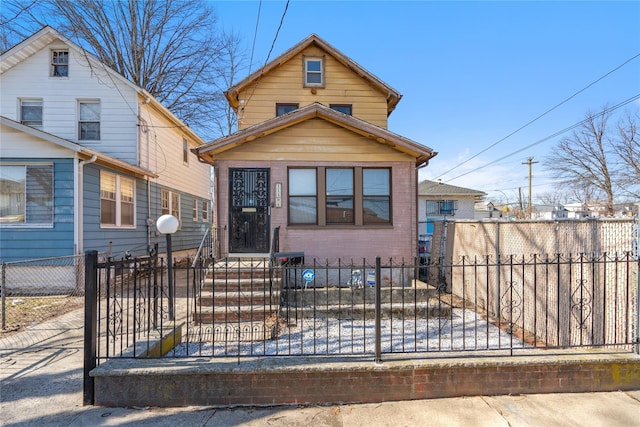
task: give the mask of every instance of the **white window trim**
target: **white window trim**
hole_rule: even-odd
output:
[[[193,222],[198,222],[199,214],[198,216],[199,208],[199,201],[198,199],[194,197],[192,203],[193,203],[192,208],[192,216]]]
[[[136,180],[130,177],[122,176],[118,174],[102,170],[100,172],[100,193],[102,190],[102,176],[108,174],[114,176],[116,185],[115,193],[115,197],[116,213],[115,211],[116,224],[103,224],[101,219],[102,199],[101,193],[99,198],[100,208],[100,229],[136,229],[137,208],[136,197]],[[122,213],[122,205],[121,180],[124,179],[133,182],[133,225],[121,225]]]
[[[202,222],[208,223],[209,221],[209,211],[210,209],[208,200],[203,200],[202,203]]]
[[[183,139],[183,164],[187,166],[189,165],[189,152],[190,154],[189,147],[189,143],[187,139]]]
[[[68,79],[70,71],[70,54],[69,49],[61,48],[54,48],[50,50],[50,64],[49,77],[57,79]],[[55,75],[54,71],[56,66],[60,66],[65,64],[54,64],[53,60],[54,52],[67,52],[67,61],[66,65],[67,69],[67,74],[64,76],[59,76]]]
[[[306,57],[306,55],[303,59],[303,86],[306,87],[317,88],[321,88],[325,87],[325,64],[324,57],[312,56]],[[310,73],[320,74],[320,82],[318,83],[308,82],[307,77],[309,72],[307,66],[308,62],[312,61],[320,61],[320,71],[313,71]]]
[[[77,99],[77,140],[83,142],[83,143],[100,142],[102,138],[102,107],[100,99]],[[90,121],[86,120],[81,122],[81,104],[97,104],[99,107],[99,116],[97,121],[99,128],[98,130],[99,134],[99,139],[81,139],[81,123],[87,122],[88,123],[94,123],[94,121]]]
[[[170,214],[176,217],[179,221],[179,226],[178,230],[182,228],[182,220],[180,215],[181,209],[181,197],[180,193],[166,189],[161,189],[161,215]],[[177,196],[177,209],[173,204],[174,195]],[[167,208],[165,208],[163,204],[165,200],[165,194],[167,197]]]
[[[18,102],[19,122],[22,124],[41,130],[43,129],[44,119],[44,105],[43,98],[19,98]],[[39,126],[29,125],[24,123],[23,110],[23,104],[26,102],[39,102],[41,110],[41,120]]]
[[[51,209],[52,213],[51,218],[52,216],[51,222],[43,223],[29,223],[25,222],[15,223],[0,223],[0,228],[53,228],[55,220],[55,167],[53,163],[2,163],[1,166],[24,166],[26,175],[26,168],[29,166],[51,166],[52,172],[51,190],[52,194],[52,200],[51,198],[52,205]],[[25,189],[25,199],[26,197],[26,187]]]

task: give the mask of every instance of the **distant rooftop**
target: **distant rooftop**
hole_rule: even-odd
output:
[[[420,196],[436,196],[440,197],[445,196],[471,196],[479,199],[487,195],[486,193],[481,191],[437,182],[428,180],[424,180],[419,183],[418,192]]]

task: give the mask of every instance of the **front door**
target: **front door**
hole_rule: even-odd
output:
[[[270,223],[269,169],[230,169],[230,175],[229,179],[230,185],[230,199],[229,203],[230,209],[230,240],[229,244],[231,253],[269,253]]]

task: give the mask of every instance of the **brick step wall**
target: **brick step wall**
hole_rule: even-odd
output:
[[[95,404],[101,406],[123,407],[140,406],[173,407],[196,405],[268,405],[368,403],[463,396],[612,391],[640,389],[640,360],[634,354],[587,354],[583,353],[549,354],[536,352],[529,355],[513,357],[501,355],[480,357],[476,354],[454,358],[431,355],[405,360],[397,357],[386,359],[383,354],[383,363],[374,363],[372,358],[274,357],[255,358],[245,362],[236,358],[218,358],[203,360],[155,359],[114,359],[101,364],[91,374],[95,381]]]

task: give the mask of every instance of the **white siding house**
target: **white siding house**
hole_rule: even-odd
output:
[[[418,215],[420,226],[420,234],[431,234],[432,230],[429,229],[429,223],[436,220],[475,219],[475,203],[483,199],[487,195],[484,192],[467,188],[455,186],[434,181],[424,180],[419,183],[418,188]]]
[[[190,150],[204,144],[203,140],[143,89],[130,82],[52,28],[46,27],[2,54],[0,60],[0,114],[2,121],[0,140],[0,184],[3,193],[12,195],[0,199],[0,257],[3,261],[78,254],[88,250],[111,251],[113,256],[146,254],[156,243],[163,244],[153,222],[168,209],[181,219],[181,228],[173,237],[174,250],[196,249],[211,222],[210,166],[198,162]]]

